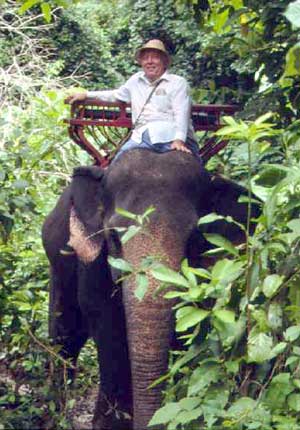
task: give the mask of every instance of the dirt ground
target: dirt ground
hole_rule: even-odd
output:
[[[68,416],[69,421],[71,422],[74,430],[92,430],[92,420],[98,392],[98,387],[96,386],[91,389],[87,392],[85,396],[77,398],[74,406],[69,413]]]

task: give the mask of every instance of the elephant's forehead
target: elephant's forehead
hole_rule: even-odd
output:
[[[144,149],[135,149],[124,153],[116,162],[112,164],[108,173],[108,177],[114,180],[115,176],[123,176],[128,178],[150,180],[159,179],[174,181],[174,178],[179,177],[186,178],[190,176],[196,176],[200,173],[199,162],[192,155],[176,151],[172,151],[162,154]]]

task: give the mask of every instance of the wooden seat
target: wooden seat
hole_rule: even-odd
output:
[[[94,158],[95,163],[103,167],[109,163],[118,149],[118,143],[128,132],[132,125],[130,105],[120,102],[104,102],[90,98],[82,102],[76,102],[71,105],[71,118],[64,121],[69,125],[69,134],[73,141],[89,153]],[[192,106],[192,120],[195,131],[212,132],[216,131],[223,126],[221,119],[222,115],[233,115],[239,108],[233,105],[204,105],[196,104]],[[206,139],[204,145],[198,150],[204,162],[205,162],[227,145],[227,141],[217,141],[213,136]]]

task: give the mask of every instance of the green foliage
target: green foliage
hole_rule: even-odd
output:
[[[39,33],[39,24],[33,16],[30,20],[32,25],[28,25],[27,18],[18,18],[16,14],[16,2],[7,2],[1,10],[1,38],[0,57],[1,75],[6,85],[1,87],[0,144],[0,254],[0,302],[1,318],[0,341],[1,348],[0,365],[0,399],[1,423],[4,428],[18,428],[26,429],[46,427],[53,428],[71,428],[65,414],[72,403],[67,394],[62,416],[58,414],[59,394],[68,387],[68,382],[56,392],[51,386],[53,364],[67,366],[57,354],[59,348],[48,344],[48,294],[47,290],[48,280],[47,264],[40,237],[41,225],[46,215],[53,206],[61,190],[68,182],[73,166],[87,163],[87,156],[70,144],[63,121],[68,115],[68,109],[64,104],[65,90],[61,88],[61,80],[55,76],[53,63],[51,69],[44,66],[45,47],[43,30]]]
[[[74,7],[59,13],[59,17],[56,21],[49,37],[56,53],[57,59],[62,62],[62,68],[59,75],[68,76],[75,73],[80,75],[80,84],[88,89],[117,87],[132,73],[136,71],[136,66],[129,59],[134,57],[134,53],[128,46],[128,39],[129,35],[127,11],[130,6],[129,1],[110,1],[106,0],[100,2],[96,1],[82,2]]]
[[[31,9],[37,6],[39,6],[41,12],[46,22],[50,22],[52,18],[51,11],[52,13],[52,7],[62,7],[66,8],[71,6],[71,5],[76,3],[80,0],[52,0],[48,2],[49,1],[39,0],[20,0],[21,5],[19,9],[19,13],[22,14]]]
[[[246,230],[246,253],[221,240],[215,238],[211,241],[224,254],[207,270],[189,267],[187,261],[183,262],[181,274],[164,269],[168,277],[158,277],[168,289],[165,299],[177,298],[176,311],[176,330],[186,346],[186,351],[173,353],[174,358],[168,374],[160,379],[169,381],[164,406],[155,413],[150,423],[154,425],[165,424],[167,429],[192,429],[201,428],[210,430],[222,428],[274,430],[300,427],[298,368],[300,351],[299,307],[298,289],[299,281],[299,184],[300,174],[299,163],[292,158],[287,158],[284,165],[273,167],[273,182],[266,174],[271,166],[259,164],[259,173],[247,179],[249,184],[263,199],[263,209],[253,236],[249,236],[249,226]],[[226,120],[227,124],[219,133],[222,137],[246,140],[247,171],[252,173],[252,155],[261,149],[261,142],[279,135],[274,129],[274,125],[267,122],[271,115],[265,115],[252,122]],[[200,220],[199,225],[223,218],[212,213]],[[233,221],[228,217],[224,218],[228,223]],[[269,146],[264,144],[264,151],[268,150]],[[281,175],[276,175],[279,168]]]

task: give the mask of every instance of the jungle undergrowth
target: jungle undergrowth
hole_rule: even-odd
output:
[[[189,267],[185,260],[182,265],[182,283],[178,286],[178,274],[169,274],[168,285],[173,284],[175,289],[166,293],[165,298],[177,298],[179,303],[175,306],[176,330],[186,347],[184,352],[171,352],[169,372],[157,382],[167,381],[164,406],[156,412],[151,421],[152,425],[164,424],[167,429],[199,429],[199,424],[203,430],[229,429],[294,430],[300,428],[300,349],[299,300],[297,291],[299,282],[299,237],[300,231],[299,212],[300,170],[299,162],[291,158],[286,159],[282,165],[266,165],[253,176],[252,154],[263,159],[265,152],[272,152],[271,141],[282,134],[268,120],[272,115],[267,113],[252,123],[225,117],[226,125],[217,133],[220,137],[247,143],[246,183],[248,190],[248,220],[246,228],[246,251],[242,253],[242,247],[235,247],[222,237],[214,237],[211,242],[218,247],[207,253],[220,256],[214,265],[206,269]],[[254,233],[251,237],[249,232],[252,191],[262,200],[262,210]],[[199,220],[200,225],[221,218],[212,214]],[[227,217],[225,222],[234,222]]]

